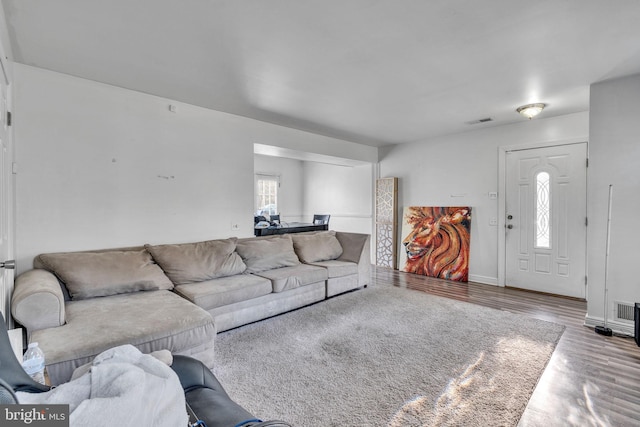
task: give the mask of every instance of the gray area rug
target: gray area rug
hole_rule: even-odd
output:
[[[216,343],[216,362],[214,372],[231,397],[261,419],[281,419],[298,427],[353,426],[511,426],[516,425],[564,329],[561,325],[401,288],[376,286],[342,295],[299,310],[219,334]]]

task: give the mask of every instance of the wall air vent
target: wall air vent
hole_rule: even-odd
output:
[[[614,304],[615,310],[615,319],[618,320],[634,321],[634,304],[630,303],[616,301]]]
[[[493,119],[489,117],[488,118],[484,118],[476,120],[465,122],[465,123],[469,125],[473,125],[483,123],[489,122],[493,121]]]

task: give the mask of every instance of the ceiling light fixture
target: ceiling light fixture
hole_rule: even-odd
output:
[[[531,119],[536,116],[545,108],[546,104],[542,103],[536,103],[524,105],[516,109],[517,112],[526,118]]]

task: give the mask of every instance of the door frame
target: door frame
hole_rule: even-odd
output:
[[[6,144],[7,150],[6,155],[9,160],[7,170],[4,171],[7,182],[6,200],[0,201],[7,204],[7,219],[6,254],[0,252],[0,262],[11,260],[15,260],[15,219],[16,215],[15,190],[14,167],[15,163],[13,130],[13,126],[7,126],[5,130]],[[0,298],[1,309],[4,315],[7,328],[11,329],[14,325],[10,310],[11,300],[11,296],[13,292],[15,275],[15,270],[1,268],[0,273],[4,278],[0,282],[0,291],[2,294]],[[0,39],[0,78],[6,86],[6,111],[9,112],[13,111],[12,69],[8,59],[5,53],[5,49]],[[5,115],[4,124],[8,120]]]
[[[499,187],[498,196],[498,286],[506,287],[506,179],[506,153],[512,151],[518,151],[532,149],[586,143],[587,161],[589,157],[589,147],[588,138],[573,138],[571,139],[513,145],[503,146],[498,147],[498,183]],[[585,245],[585,275],[588,269],[587,244]],[[585,190],[586,191],[585,198],[588,207],[588,167],[587,170],[587,180]],[[585,243],[587,235],[585,230]]]

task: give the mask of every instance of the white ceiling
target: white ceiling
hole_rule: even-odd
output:
[[[525,120],[514,113],[517,106],[535,101],[549,104],[540,117],[549,117],[588,110],[590,83],[640,72],[640,1],[636,0],[484,0],[107,0],[3,0],[14,61],[256,119],[373,146],[418,141],[442,135]],[[471,125],[466,122],[491,117],[493,122]]]

